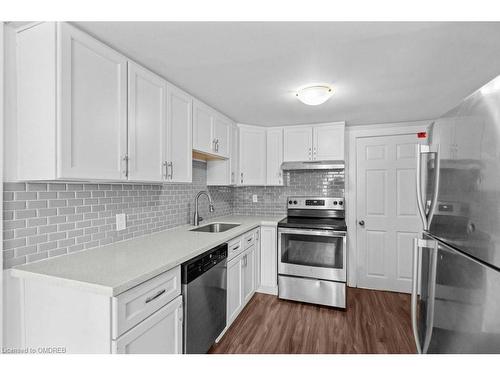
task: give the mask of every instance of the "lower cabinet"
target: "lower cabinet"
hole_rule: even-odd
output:
[[[259,292],[262,292],[272,294],[277,294],[277,226],[261,226],[260,256],[260,279]]]
[[[256,289],[256,251],[257,247],[255,243],[251,243],[253,244],[241,252],[227,263],[227,326],[229,326],[235,319],[253,295]]]
[[[250,300],[253,295],[255,291],[255,244],[249,248],[244,252],[242,259],[242,269],[243,289],[243,293],[244,305]]]
[[[112,352],[120,354],[182,354],[182,323],[183,325],[182,295],[178,297],[132,329],[124,334],[119,339],[112,341]]]
[[[242,288],[243,284],[242,275],[242,260],[243,256],[241,254],[227,263],[227,315],[227,325],[229,326],[234,320],[237,316],[241,310],[243,306],[243,293]]]

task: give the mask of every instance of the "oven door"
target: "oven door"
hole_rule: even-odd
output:
[[[327,230],[316,230],[285,228],[278,228],[278,273],[284,275],[290,275],[346,282],[346,233]]]

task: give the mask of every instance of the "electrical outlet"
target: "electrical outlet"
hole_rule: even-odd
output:
[[[257,203],[258,201],[258,197],[255,193],[254,195],[253,193],[252,198],[253,203]]]
[[[122,213],[123,214],[117,214],[116,217],[116,230],[119,231],[126,229],[126,214]]]

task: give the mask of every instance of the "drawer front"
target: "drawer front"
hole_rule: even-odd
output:
[[[232,240],[228,243],[228,260],[232,259],[233,258],[243,251],[243,246],[242,240],[243,242],[243,236],[242,238],[241,236],[237,238]]]
[[[113,324],[112,325],[112,338],[115,339],[125,332],[139,323],[172,300],[181,293],[181,271],[179,266],[139,285],[113,298],[112,305]]]
[[[252,246],[255,242],[255,231],[252,231],[247,233],[243,236],[244,248],[245,250]]]

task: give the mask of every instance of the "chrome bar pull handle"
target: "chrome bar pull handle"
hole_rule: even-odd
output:
[[[148,297],[145,301],[146,304],[149,303],[158,298],[166,292],[166,290],[164,289],[162,289],[152,296]]]
[[[419,262],[419,239],[414,237],[413,250],[413,266],[412,281],[411,304],[411,314],[412,328],[414,336],[416,346],[418,354],[422,354],[422,351],[419,337],[418,326],[417,306],[418,302],[418,284]]]

